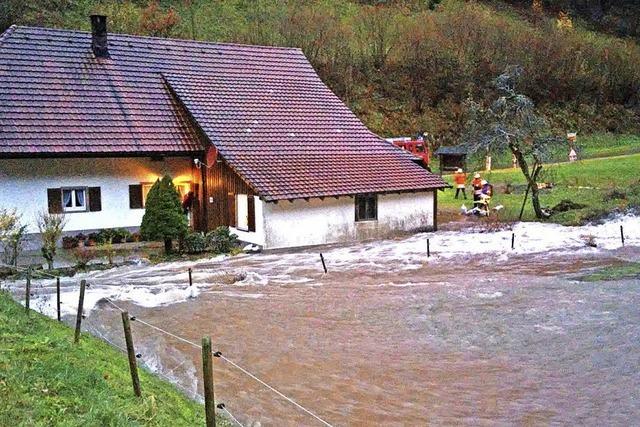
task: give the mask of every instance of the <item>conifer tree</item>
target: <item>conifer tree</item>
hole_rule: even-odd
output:
[[[186,234],[188,230],[188,225],[187,218],[183,213],[179,195],[169,175],[165,175],[162,179],[158,179],[149,192],[147,196],[144,214],[140,230],[143,237],[149,240],[160,240],[164,241],[165,253],[170,253],[172,249],[172,240],[180,238]]]

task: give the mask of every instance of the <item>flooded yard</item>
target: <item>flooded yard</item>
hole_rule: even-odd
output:
[[[196,343],[210,333],[217,350],[333,425],[520,424],[628,425],[640,416],[640,284],[637,279],[593,282],[578,280],[589,270],[640,260],[640,222],[632,216],[614,224],[575,228],[535,224],[516,225],[516,249],[510,249],[512,230],[488,233],[450,232],[417,235],[402,239],[323,249],[329,273],[324,274],[317,250],[251,255],[148,266],[134,266],[84,275],[88,282],[86,328],[122,346],[123,339],[119,312],[102,298],[107,297],[146,322]],[[313,418],[220,359],[214,359],[216,395],[244,425],[322,425]],[[134,320],[134,340],[145,364],[170,378],[194,397],[200,394],[200,350]],[[38,282],[34,306],[52,315],[51,282]],[[77,300],[77,277],[64,283],[63,308],[71,321]],[[627,245],[620,248],[619,223],[628,230]],[[585,246],[585,236],[595,238],[598,248]],[[187,270],[193,268],[194,287],[189,288]],[[20,284],[11,284],[18,297]],[[432,256],[427,258],[427,238]]]

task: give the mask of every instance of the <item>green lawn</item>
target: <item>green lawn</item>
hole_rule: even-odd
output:
[[[640,263],[629,263],[619,266],[613,266],[604,268],[580,277],[580,280],[590,282],[595,282],[607,280],[636,279],[635,278],[640,279]]]
[[[578,144],[581,149],[581,154],[583,159],[602,157],[607,157],[625,155],[640,153],[640,136],[634,135],[621,135],[601,134],[580,138],[578,140]]]
[[[572,163],[551,164],[546,166],[540,179],[541,182],[552,182],[555,186],[552,190],[541,190],[541,204],[546,207],[552,207],[562,200],[567,199],[587,206],[582,209],[556,214],[551,217],[551,221],[569,225],[580,224],[614,210],[640,206],[640,153],[621,157],[588,159]],[[495,194],[491,206],[504,205],[505,209],[499,213],[502,220],[517,220],[524,194],[525,181],[520,169],[499,169],[481,175],[494,185]],[[439,207],[448,212],[458,211],[463,201],[454,199],[455,190],[449,189],[439,195]],[[534,220],[535,216],[529,199],[525,208],[523,220]],[[505,194],[507,184],[517,187],[513,194]],[[469,186],[466,191],[471,199],[471,190]],[[451,184],[451,175],[444,177]],[[471,203],[467,201],[466,206],[471,208]]]
[[[204,407],[186,397],[172,385],[159,379],[147,371],[141,370],[140,375],[143,398],[134,398],[126,356],[102,341],[87,334],[83,334],[80,345],[72,345],[73,331],[66,326],[32,311],[27,318],[23,307],[14,302],[8,294],[0,291],[0,426],[143,426],[191,426],[204,425]],[[217,425],[230,426],[224,419]]]
[[[579,155],[581,160],[606,157],[627,155],[640,153],[640,136],[634,135],[596,134],[585,136],[578,135],[577,143]],[[564,162],[568,160],[568,154],[569,150],[568,145],[562,144],[554,149],[549,155],[549,162]],[[492,166],[496,169],[511,167],[511,153],[503,153],[492,157]],[[468,163],[469,169],[484,169],[484,154],[477,154],[470,157]],[[436,160],[432,165],[437,172],[439,166]]]

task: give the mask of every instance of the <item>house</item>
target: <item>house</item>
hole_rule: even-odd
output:
[[[30,232],[37,232],[33,219],[37,211],[64,212],[68,221],[65,231],[91,230],[114,227],[138,228],[143,217],[146,194],[157,178],[168,172],[182,195],[193,192],[194,198],[190,220],[193,229],[207,231],[226,224],[245,241],[271,248],[310,245],[377,237],[405,231],[436,229],[437,191],[447,184],[412,161],[411,157],[375,135],[324,85],[300,49],[198,42],[107,33],[106,16],[91,16],[92,33],[53,29],[13,26],[0,36],[0,208],[16,208],[30,224]]]

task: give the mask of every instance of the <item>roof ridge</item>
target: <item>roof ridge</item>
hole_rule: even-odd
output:
[[[267,49],[273,49],[285,51],[295,51],[302,52],[302,49],[298,47],[294,47],[267,45],[250,44],[240,43],[222,42],[203,40],[195,40],[182,38],[149,36],[123,33],[108,32],[108,36],[150,40],[156,40],[178,42],[197,45],[220,46],[241,47]],[[14,24],[9,29],[31,29],[42,30],[50,32],[66,32],[87,35],[91,35],[91,33],[86,31],[62,28],[39,27],[33,26],[18,26]],[[1,42],[4,33],[0,38]]]
[[[13,25],[9,26],[1,35],[0,33],[0,45],[1,45],[3,41],[11,35],[17,27],[14,23]]]

